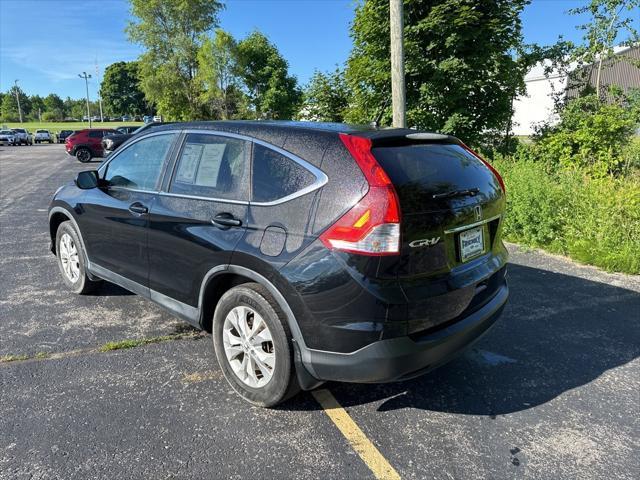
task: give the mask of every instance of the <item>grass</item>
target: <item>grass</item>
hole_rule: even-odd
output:
[[[38,129],[44,129],[54,133],[57,133],[62,130],[79,130],[89,128],[88,122],[25,122],[21,124],[18,122],[10,122],[6,123],[2,123],[0,126],[11,128],[24,128],[33,134]],[[116,128],[122,126],[142,126],[143,122],[92,122],[92,128]]]
[[[189,338],[195,338],[199,336],[198,333],[190,332],[180,333],[169,335],[148,338],[134,339],[127,339],[113,342],[109,342],[99,347],[98,351],[103,352],[134,348],[145,345],[158,343]]]
[[[0,356],[0,363],[5,363],[17,361],[23,361],[29,359],[29,355],[2,355],[4,356]]]
[[[188,330],[168,335],[138,339],[128,339],[119,341],[109,342],[98,348],[89,348],[57,353],[39,352],[33,355],[28,355],[24,354],[16,355],[11,354],[0,356],[0,363],[5,363],[32,360],[39,360],[63,358],[87,353],[104,352],[134,348],[146,345],[170,341],[185,339],[197,339],[202,337],[202,333],[196,329],[189,328]]]
[[[549,173],[540,162],[499,160],[493,163],[506,181],[507,193],[507,210],[503,233],[506,240],[564,255],[582,263],[594,265],[606,270],[640,275],[640,176],[594,179],[579,170],[560,170]]]

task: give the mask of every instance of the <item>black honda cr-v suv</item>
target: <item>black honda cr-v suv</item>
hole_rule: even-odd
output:
[[[85,293],[105,279],[152,300],[192,324],[213,333],[213,348],[226,379],[243,398],[262,406],[276,405],[300,389],[311,389],[325,381],[380,382],[412,378],[446,362],[485,333],[499,316],[509,295],[504,276],[507,253],[499,236],[505,205],[505,189],[498,172],[454,137],[411,130],[362,128],[345,125],[284,122],[203,122],[165,125],[130,139],[95,171],[81,172],[74,183],[58,189],[49,210],[51,240],[65,284],[76,293]]]

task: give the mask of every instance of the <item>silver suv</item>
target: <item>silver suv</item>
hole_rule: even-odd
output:
[[[13,131],[8,129],[5,129],[0,131],[0,144],[15,145],[16,143],[16,139],[15,135]]]
[[[18,144],[30,145],[33,144],[33,139],[29,133],[26,129],[18,128],[12,129],[15,136],[15,143]]]

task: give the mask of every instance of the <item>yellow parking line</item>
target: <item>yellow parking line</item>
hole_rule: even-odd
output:
[[[369,468],[377,479],[383,480],[401,479],[400,475],[389,463],[370,440],[366,436],[345,410],[338,402],[328,389],[319,389],[311,392],[317,402],[321,405],[325,412]]]

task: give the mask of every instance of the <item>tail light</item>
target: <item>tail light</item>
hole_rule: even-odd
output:
[[[371,141],[366,138],[348,135],[340,133],[340,138],[362,171],[369,185],[369,189],[366,195],[353,207],[324,232],[319,238],[327,248],[353,253],[374,256],[391,255],[398,255],[400,248],[400,219],[401,215],[398,198],[391,180],[378,163],[371,152]]]
[[[470,153],[482,161],[495,176],[497,179],[504,193],[506,194],[506,189],[504,181],[500,174],[491,164],[470,148],[468,146],[461,142],[461,146]]]

